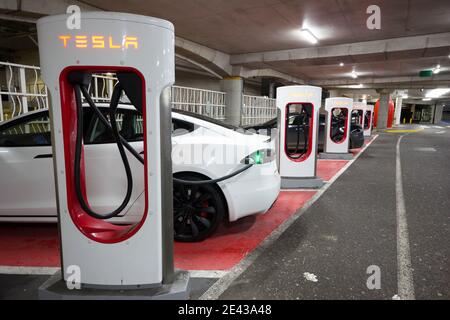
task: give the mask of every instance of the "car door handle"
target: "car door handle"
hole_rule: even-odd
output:
[[[37,155],[33,158],[36,159],[42,159],[47,158],[51,158],[54,156],[51,154],[39,154],[41,155]]]

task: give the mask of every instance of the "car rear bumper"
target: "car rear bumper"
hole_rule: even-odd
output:
[[[221,184],[220,185],[227,201],[230,221],[235,221],[243,217],[255,214],[259,214],[267,212],[279,195],[281,181],[276,164],[276,160],[269,163],[261,165],[255,165],[243,173]]]

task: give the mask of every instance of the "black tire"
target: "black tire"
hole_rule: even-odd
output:
[[[173,197],[174,201],[173,205],[174,221],[174,237],[176,241],[183,242],[198,242],[203,240],[213,234],[222,221],[225,214],[225,206],[223,198],[217,186],[213,184],[197,185],[190,185],[178,183],[174,181],[173,185]],[[185,180],[204,180],[206,179],[193,174],[185,173],[175,175],[177,178]]]

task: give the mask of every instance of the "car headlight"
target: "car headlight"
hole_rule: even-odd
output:
[[[275,150],[271,149],[261,149],[254,152],[243,159],[241,161],[242,164],[251,164],[258,165],[267,163],[271,162],[275,159],[276,155]]]

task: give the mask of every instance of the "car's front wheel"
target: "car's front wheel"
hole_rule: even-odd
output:
[[[217,186],[212,184],[196,185],[190,185],[178,183],[174,181],[173,199],[174,225],[174,234],[175,240],[182,242],[196,242],[204,240],[214,232],[220,224],[225,214],[225,207],[223,199]],[[205,180],[191,174],[178,174],[176,177],[183,180]]]

